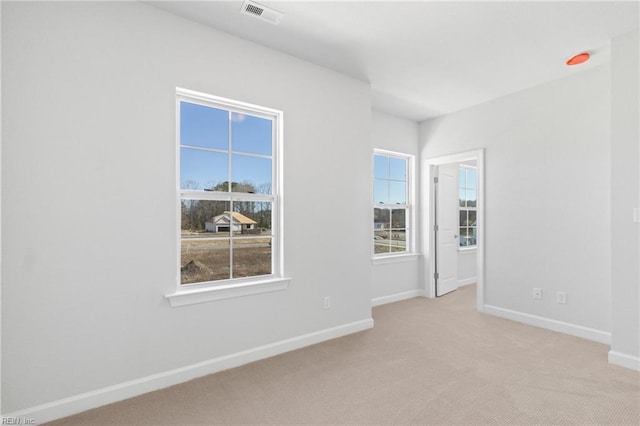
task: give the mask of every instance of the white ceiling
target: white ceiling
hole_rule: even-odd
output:
[[[333,2],[287,1],[258,1],[285,14],[280,24],[276,26],[240,13],[242,1],[161,1],[148,3],[175,14],[369,82],[372,88],[374,108],[418,121],[459,110],[604,63],[609,60],[609,43],[612,38],[639,28],[639,3],[634,1],[582,2],[512,2],[342,1]],[[583,51],[590,51],[593,57],[588,63],[573,67],[563,65],[568,58]]]

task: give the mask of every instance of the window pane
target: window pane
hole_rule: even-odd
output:
[[[404,159],[389,157],[389,179],[394,180],[406,181],[407,179],[406,171],[407,167],[407,161]]]
[[[389,242],[390,234],[388,230],[380,231],[382,230],[375,230],[374,233],[374,254],[384,253],[388,253],[390,250]]]
[[[471,226],[476,226],[477,218],[477,212],[475,211],[470,211],[468,212],[469,218],[468,225]]]
[[[381,155],[374,155],[374,178],[381,179],[389,179],[389,157]]]
[[[472,169],[468,169],[467,172],[466,188],[469,189],[476,189],[476,170]]]
[[[196,200],[183,199],[181,203],[181,230],[188,231],[192,234],[202,232],[229,232],[229,220],[222,215],[230,210],[230,203],[226,201]]]
[[[390,252],[393,253],[398,253],[405,252],[406,250],[406,246],[402,245],[391,245],[390,248]],[[404,243],[403,241],[402,243]]]
[[[406,210],[404,209],[396,209],[392,210],[392,219],[391,224],[392,228],[406,228]]]
[[[268,155],[272,155],[272,121],[268,119],[237,113],[232,113],[232,151]]]
[[[466,210],[460,210],[459,213],[459,225],[462,226],[468,226],[468,215]]]
[[[390,225],[390,210],[386,208],[374,208],[374,230],[385,229],[389,229]]]
[[[376,179],[374,182],[374,203],[378,204],[379,203],[389,203],[389,181]]]
[[[406,183],[402,182],[394,182],[389,182],[390,190],[389,203],[394,204],[406,204]]]
[[[234,201],[234,213],[233,220],[234,232],[238,232],[242,235],[271,235],[272,225],[272,202],[260,202]]]
[[[193,234],[183,231],[181,242],[181,284],[195,283],[226,279],[230,279],[230,245],[228,237],[218,237],[205,234]]]
[[[475,227],[471,227],[468,232],[469,238],[469,244],[467,245],[476,245],[477,243],[477,228]]]
[[[257,193],[271,194],[272,174],[272,163],[270,159],[260,158],[241,155],[237,154],[232,154],[232,188],[235,184],[235,189],[232,190],[236,192]]]
[[[474,190],[466,190],[467,206],[470,207],[476,207],[476,191]]]
[[[267,237],[258,239],[252,238],[233,238],[233,278],[249,277],[263,275],[267,275],[271,274],[271,237]]]
[[[229,113],[228,111],[185,102],[180,102],[180,144],[227,150],[228,149],[229,129],[228,123],[229,119]]]
[[[458,187],[461,189],[467,187],[465,186],[466,178],[466,169],[462,168],[459,169],[459,174]]]
[[[187,148],[180,148],[180,185],[181,189],[197,190],[211,189],[223,182],[228,181],[228,155],[223,153],[213,152]]]
[[[468,245],[468,228],[466,227],[460,227],[459,242],[459,246],[463,246],[463,247]]]
[[[390,242],[391,252],[399,252],[406,251],[406,232],[403,228],[403,230],[392,230],[390,234]]]
[[[459,206],[462,207],[466,207],[466,192],[464,189],[460,188],[459,191],[459,197],[458,195],[459,201]]]

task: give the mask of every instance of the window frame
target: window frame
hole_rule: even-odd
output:
[[[458,200],[458,215],[457,215],[459,239],[458,246],[459,251],[473,250],[477,249],[478,245],[477,222],[478,202],[477,200],[478,196],[478,170],[477,166],[474,166],[466,164],[459,164],[459,170],[465,169],[472,170],[476,172],[475,188],[467,188],[466,183],[466,173],[465,176],[465,183],[464,190],[473,189],[476,193],[476,207],[470,207],[466,206],[464,207],[460,206],[460,202]],[[476,243],[472,245],[466,245],[464,246],[460,245],[460,241],[462,241],[462,237],[461,228],[463,227],[460,221],[460,211],[476,211]],[[462,188],[463,189],[460,182],[458,182],[458,194]],[[463,226],[468,229],[473,227],[468,226]]]
[[[405,238],[406,240],[405,251],[399,252],[395,252],[375,253],[375,225],[373,219],[371,222],[372,259],[375,264],[407,260],[412,260],[416,255],[415,247],[416,241],[415,234],[416,226],[415,195],[415,155],[389,150],[374,148],[372,158],[372,167],[371,171],[372,185],[372,190],[375,186],[375,156],[382,156],[405,160],[406,162],[406,191],[404,204],[395,204],[387,203],[381,204],[375,202],[375,190],[373,190],[372,197],[372,208],[371,213],[373,217],[376,208],[385,208],[390,209],[390,216],[393,209],[405,209]]]
[[[175,283],[176,287],[175,292],[166,295],[172,307],[271,291],[286,289],[291,278],[284,277],[283,246],[282,181],[283,164],[282,157],[283,135],[283,111],[181,88],[176,88],[175,101],[176,132],[175,137],[175,211],[176,217],[174,234],[176,239]],[[261,194],[181,189],[180,154],[181,147],[180,132],[180,105],[183,101],[195,104],[268,119],[272,120],[271,194]],[[233,278],[211,281],[181,284],[181,204],[183,199],[222,201],[270,202],[272,207],[271,230],[271,274],[248,277]],[[229,148],[229,156],[233,152]]]

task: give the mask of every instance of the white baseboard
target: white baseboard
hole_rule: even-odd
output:
[[[81,394],[11,413],[2,414],[3,417],[16,417],[34,419],[38,424],[54,420],[112,403],[211,374],[308,346],[368,329],[373,328],[373,319],[367,319],[315,332],[289,339],[243,351],[160,373]]]
[[[371,302],[372,306],[373,307],[385,304],[399,301],[417,297],[425,297],[425,291],[417,289],[409,291],[381,297],[373,298]]]
[[[571,335],[605,344],[610,344],[611,340],[611,333],[560,321],[507,309],[485,304],[483,311],[484,313],[519,322],[538,327]]]
[[[640,357],[638,357],[610,350],[608,354],[608,363],[631,369],[638,371],[640,371]]]
[[[473,277],[469,278],[461,280],[458,281],[458,286],[464,286],[472,284],[475,284],[477,281],[477,277]]]

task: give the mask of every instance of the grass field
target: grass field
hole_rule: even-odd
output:
[[[233,278],[267,275],[271,273],[271,236],[255,237],[243,237],[239,236],[233,238],[233,262],[231,262],[231,244],[227,233],[200,233],[196,234],[183,232],[181,248],[181,284],[185,284],[219,280],[231,278],[231,266],[233,266]]]

